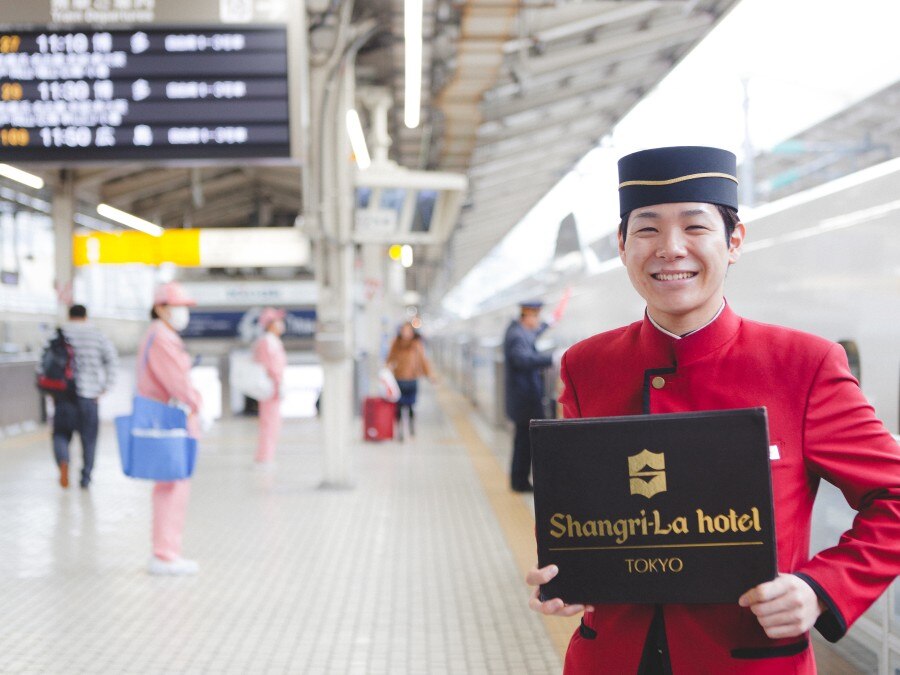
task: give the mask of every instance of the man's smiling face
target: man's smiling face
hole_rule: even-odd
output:
[[[629,214],[625,242],[619,236],[619,252],[633,286],[647,303],[649,313],[655,321],[673,333],[683,334],[702,326],[716,314],[724,298],[724,281],[728,266],[737,261],[745,232],[743,224],[738,222],[730,238],[726,240],[724,223],[716,205],[702,203],[669,203],[637,208]]]

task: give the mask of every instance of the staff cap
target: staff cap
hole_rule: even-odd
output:
[[[738,181],[736,175],[736,158],[733,153],[719,148],[699,146],[676,146],[649,149],[627,155],[618,160],[620,217],[637,208],[658,204],[684,202],[711,203],[738,209]]]

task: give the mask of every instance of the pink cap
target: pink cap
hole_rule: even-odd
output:
[[[182,286],[178,283],[173,281],[161,285],[156,288],[154,295],[153,304],[158,305],[183,306],[195,306],[197,302],[190,298]]]
[[[285,315],[284,310],[272,308],[273,307],[266,307],[261,312],[259,316],[258,322],[261,327],[265,328],[274,321],[284,319]]]

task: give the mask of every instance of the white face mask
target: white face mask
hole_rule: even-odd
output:
[[[181,332],[187,327],[190,319],[190,310],[185,306],[173,306],[169,308],[169,313],[168,324],[177,332]]]

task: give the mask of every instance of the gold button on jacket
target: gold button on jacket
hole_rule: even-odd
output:
[[[656,389],[662,389],[665,385],[665,378],[658,376],[651,379],[651,385]]]

